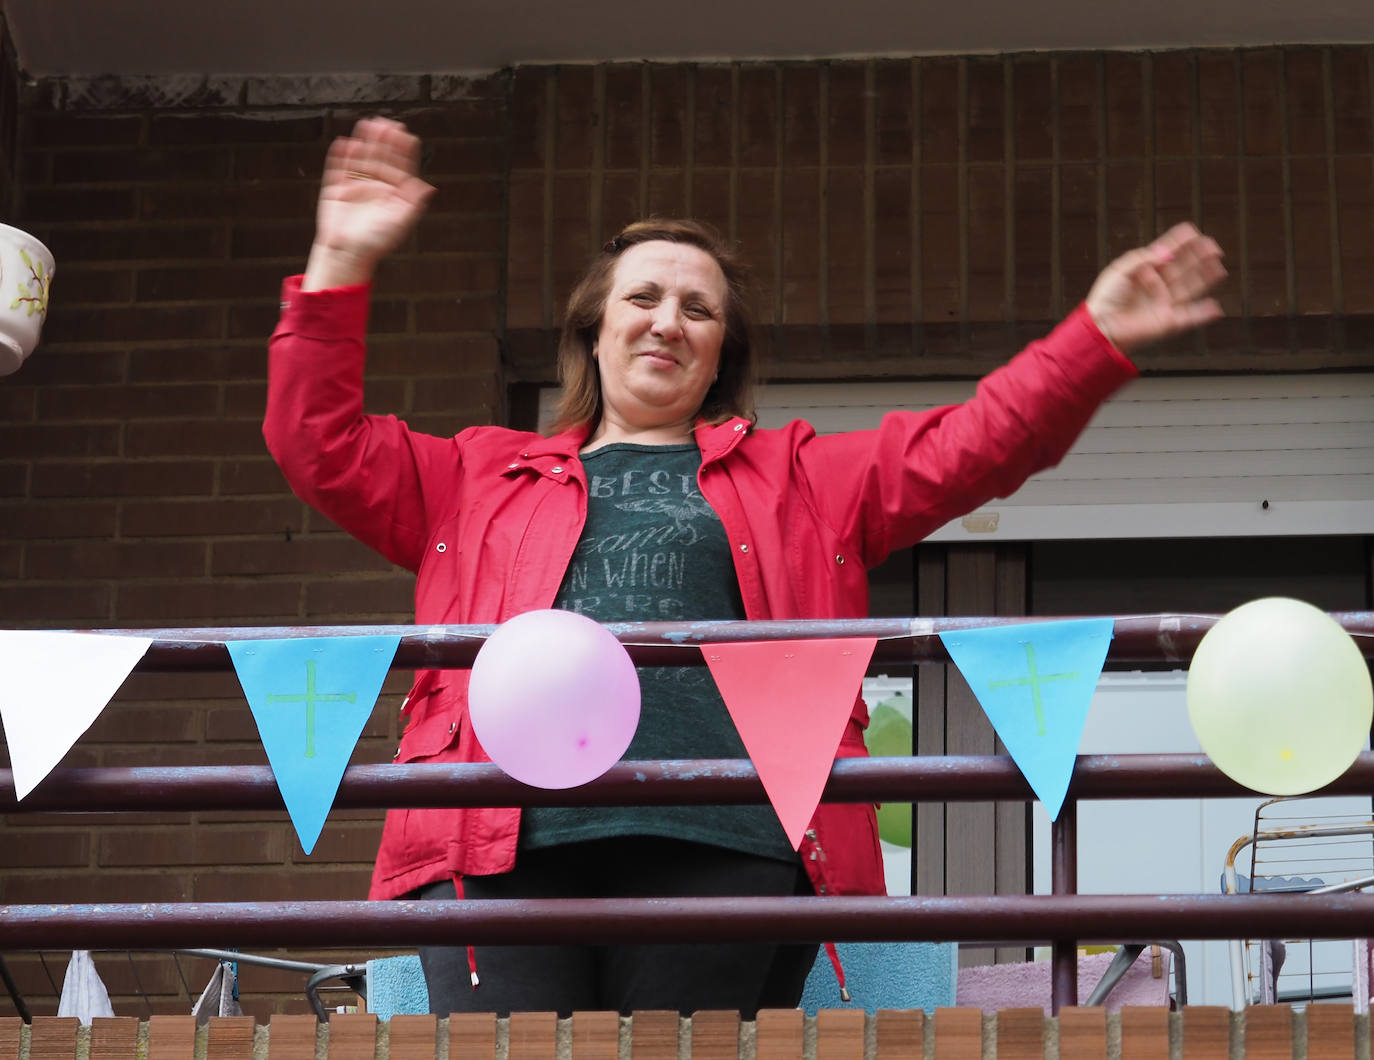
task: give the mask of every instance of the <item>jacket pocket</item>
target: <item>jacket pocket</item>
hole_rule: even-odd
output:
[[[402,735],[396,761],[403,763],[421,761],[439,754],[456,743],[459,737],[458,705],[454,697],[446,693],[450,686],[443,671],[430,670],[421,673],[406,700],[403,710],[410,720]]]

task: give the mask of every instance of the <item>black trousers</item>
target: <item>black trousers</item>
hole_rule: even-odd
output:
[[[575,1011],[677,1010],[684,1015],[707,1009],[735,1010],[748,1020],[761,1008],[796,1008],[818,949],[816,944],[696,944],[479,946],[474,950],[480,986],[472,987],[465,947],[421,947],[419,952],[430,996],[430,1012],[443,1017],[455,1012],[554,1011],[565,1018]],[[512,873],[463,878],[465,897],[477,899],[624,897],[783,896],[814,893],[799,860],[793,863],[700,844],[652,837],[628,837],[585,842],[521,853]],[[456,891],[451,881],[440,881],[416,892],[423,899],[453,899]]]

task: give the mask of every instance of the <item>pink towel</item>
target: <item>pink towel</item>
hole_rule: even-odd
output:
[[[956,1004],[961,1007],[973,1007],[988,1011],[1021,1007],[1040,1007],[1049,1015],[1051,1004],[1051,966],[1049,961],[1039,961],[964,968],[958,972]],[[1161,950],[1161,975],[1154,978],[1152,951],[1147,948],[1107,996],[1104,1007],[1112,1013],[1125,1006],[1167,1006],[1169,1002],[1171,953]],[[1078,1002],[1084,1003],[1112,961],[1113,953],[1079,955],[1078,964]]]

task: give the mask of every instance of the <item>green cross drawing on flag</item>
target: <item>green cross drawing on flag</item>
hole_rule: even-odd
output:
[[[315,703],[340,702],[355,703],[356,693],[320,693],[316,691],[316,660],[310,659],[305,661],[306,673],[306,689],[304,693],[290,694],[281,694],[271,693],[266,696],[268,703],[305,702],[306,742],[304,758],[315,758],[314,736],[315,732]]]
[[[1027,677],[989,682],[989,687],[994,690],[1011,687],[1024,686],[1030,687],[1037,725],[1037,735],[1046,735],[1046,728],[1041,690],[1042,684],[1053,681],[1070,680],[1079,678],[1079,671],[1065,673],[1041,675],[1038,671],[1034,645],[1027,641],[1024,645],[1029,673]]]

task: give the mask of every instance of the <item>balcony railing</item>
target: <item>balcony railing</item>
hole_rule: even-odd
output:
[[[223,946],[404,947],[427,944],[852,941],[914,940],[1051,945],[1053,1009],[1076,1003],[1077,945],[1163,938],[1230,939],[1251,936],[1374,937],[1374,895],[1077,895],[1077,802],[1086,799],[1232,797],[1250,794],[1200,755],[1079,755],[1065,804],[1052,828],[1052,891],[1050,895],[613,899],[422,902],[126,903],[0,906],[0,951],[36,949],[179,949]],[[333,805],[338,809],[498,805],[581,806],[765,803],[766,794],[749,760],[622,762],[585,787],[557,790],[528,787],[488,764],[351,766],[347,769]],[[268,766],[64,769],[19,802],[7,771],[0,771],[0,813],[281,810],[284,805]],[[621,623],[610,626],[638,665],[702,665],[701,645],[718,642],[837,637],[876,637],[875,666],[948,662],[939,633],[1029,619],[894,619],[794,622]],[[492,626],[351,626],[176,629],[93,631],[155,638],[137,669],[144,671],[229,671],[229,640],[368,635],[401,636],[393,668],[468,667]],[[839,760],[821,796],[825,802],[1030,801],[1035,797],[1013,762],[1003,755]],[[1108,661],[1184,664],[1218,615],[1160,615],[1117,617]],[[1374,794],[1374,754],[1366,752],[1322,794]],[[1333,613],[1368,658],[1374,658],[1374,611]]]

